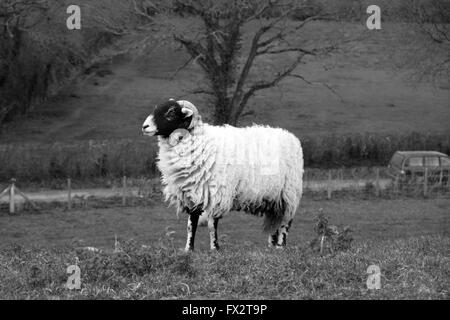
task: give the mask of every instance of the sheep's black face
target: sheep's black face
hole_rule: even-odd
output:
[[[188,129],[192,119],[192,114],[188,115],[183,112],[182,108],[178,102],[174,100],[170,100],[162,104],[156,106],[153,115],[150,115],[145,121],[142,129],[144,134],[149,135],[158,135],[163,137],[168,138],[172,132],[179,128]]]

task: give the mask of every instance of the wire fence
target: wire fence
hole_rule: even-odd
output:
[[[419,172],[408,175],[394,177],[389,174],[387,167],[366,167],[364,168],[352,168],[323,170],[313,169],[305,170],[304,177],[304,190],[306,194],[311,193],[317,193],[326,194],[326,198],[330,199],[343,193],[351,194],[356,196],[361,195],[381,197],[423,197],[450,196],[450,185],[449,172],[425,169],[423,172]]]
[[[306,197],[311,196],[320,199],[332,199],[344,196],[386,198],[413,197],[429,198],[434,197],[450,197],[450,184],[448,172],[426,171],[400,177],[391,177],[385,167],[366,167],[364,168],[350,168],[323,170],[319,169],[305,169],[303,179],[303,192]],[[37,212],[41,208],[57,204],[67,209],[118,206],[152,205],[162,201],[161,186],[159,178],[129,178],[125,176],[121,179],[115,179],[108,188],[72,189],[72,179],[67,179],[67,187],[63,190],[52,190],[24,193],[17,188],[15,179],[11,179],[10,184],[3,184],[0,190],[0,209],[8,211],[13,214],[23,208],[31,208]]]

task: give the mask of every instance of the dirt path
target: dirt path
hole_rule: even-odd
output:
[[[357,189],[361,189],[365,187],[369,183],[374,183],[374,181],[366,179],[366,180],[363,179],[359,180],[331,180],[331,186],[332,190]],[[320,191],[327,190],[328,186],[328,181],[324,180],[319,181],[305,181],[304,186],[304,190],[313,191]],[[379,179],[380,189],[386,189],[393,181],[389,179]]]
[[[72,199],[85,199],[89,197],[101,198],[120,197],[122,196],[122,189],[118,188],[100,188],[96,189],[90,189],[72,190]],[[26,192],[26,194],[30,200],[37,202],[50,202],[67,201],[68,194],[66,190],[47,190],[49,191],[31,192]],[[373,180],[331,180],[331,187],[333,191],[349,189],[361,190],[369,183],[373,183]],[[328,186],[328,181],[305,181],[304,186],[304,191],[314,191],[314,192],[327,190]],[[140,187],[132,187],[127,189],[127,196],[138,197],[140,196]],[[390,185],[392,181],[388,179],[380,179],[380,189],[385,189]],[[7,203],[10,199],[6,196],[0,199],[0,203]],[[21,196],[17,196],[16,200],[19,204],[24,201]]]

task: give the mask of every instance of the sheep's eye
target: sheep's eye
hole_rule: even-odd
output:
[[[176,117],[176,115],[175,108],[171,108],[165,113],[164,117],[169,121],[173,121]]]

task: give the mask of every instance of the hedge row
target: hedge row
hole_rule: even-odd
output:
[[[0,145],[0,181],[6,181],[13,177],[25,181],[39,181],[68,178],[87,180],[97,178],[116,178],[125,175],[132,177],[153,177],[157,175],[155,162],[156,158],[157,146],[145,139],[122,139],[124,140],[84,141],[69,143]],[[373,134],[341,136],[333,136],[302,138],[305,166],[311,168],[331,168],[365,166],[385,166],[396,150],[435,150],[450,154],[450,133],[444,134],[427,134],[413,133],[405,135],[388,135]]]

